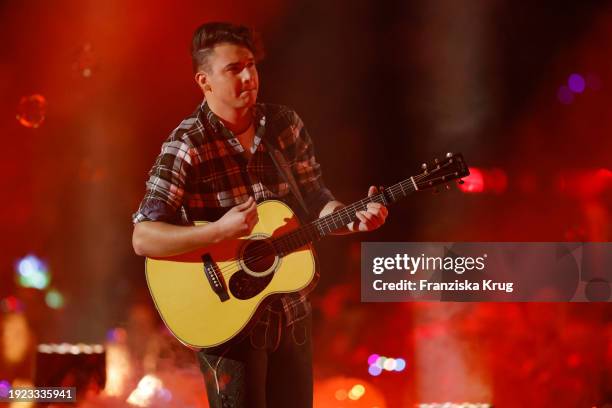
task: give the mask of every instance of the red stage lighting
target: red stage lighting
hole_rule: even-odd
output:
[[[470,175],[462,179],[463,183],[458,185],[460,190],[466,193],[481,193],[486,192],[498,194],[503,193],[507,187],[507,176],[504,170],[496,168],[488,169],[484,169],[476,167],[469,167]]]

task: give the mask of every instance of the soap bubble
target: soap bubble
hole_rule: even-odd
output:
[[[47,103],[45,97],[39,94],[33,94],[35,95],[25,96],[21,98],[17,108],[17,113],[16,118],[19,122],[22,125],[29,128],[37,128],[41,126],[45,119]]]

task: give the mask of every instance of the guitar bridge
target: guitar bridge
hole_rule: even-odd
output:
[[[212,258],[209,253],[207,253],[201,256],[204,266],[204,272],[213,290],[219,297],[222,302],[229,300],[229,296],[226,285],[221,272]]]

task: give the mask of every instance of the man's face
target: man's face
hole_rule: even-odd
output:
[[[212,102],[231,108],[240,109],[249,107],[255,104],[259,86],[258,75],[253,54],[249,49],[239,45],[224,43],[214,47],[213,51],[208,57],[208,72],[206,72],[206,82],[210,87],[210,91],[206,93],[206,98]]]

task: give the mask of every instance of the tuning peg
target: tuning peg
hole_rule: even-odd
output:
[[[439,162],[437,158],[435,158],[434,161],[435,164],[438,164]]]
[[[453,153],[449,152],[446,153],[446,158],[450,158],[453,157]]]
[[[427,166],[428,167],[426,163],[422,163],[421,167],[423,170],[427,170]]]
[[[445,185],[446,190],[450,190],[451,188],[452,187],[448,184]]]

